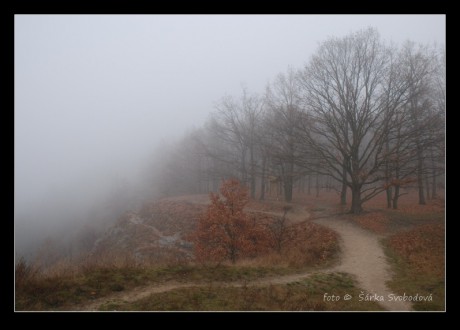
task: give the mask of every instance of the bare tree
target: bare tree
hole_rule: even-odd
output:
[[[377,30],[369,28],[340,39],[332,38],[322,44],[303,73],[301,82],[305,90],[304,98],[307,108],[308,117],[304,126],[306,142],[319,154],[323,167],[318,171],[339,181],[344,181],[352,193],[351,213],[361,213],[362,204],[384,190],[383,185],[378,184],[384,177],[381,170],[387,155],[383,152],[391,121],[396,110],[402,102],[407,89],[406,85],[398,86],[387,85],[385,77],[389,71],[390,60],[389,51],[381,42]]]
[[[196,142],[195,137],[202,130],[198,130],[187,134],[179,141],[169,146],[169,149],[162,154],[162,166],[161,170],[157,171],[157,177],[154,183],[160,191],[160,195],[169,195],[195,193],[202,193],[205,189],[201,189],[204,172],[205,173],[203,160],[201,156],[204,152]]]
[[[407,42],[403,47],[401,54],[402,61],[407,69],[407,76],[406,78],[409,83],[409,100],[408,107],[410,122],[414,135],[417,166],[417,181],[419,196],[419,204],[426,204],[426,192],[424,188],[424,177],[427,171],[426,167],[427,149],[436,142],[433,138],[433,134],[430,134],[438,122],[435,120],[436,114],[432,111],[433,105],[430,95],[432,91],[434,74],[436,70],[435,53],[426,46],[421,46],[417,47],[411,42]]]
[[[243,89],[242,97],[238,100],[231,96],[224,97],[216,106],[217,112],[215,115],[215,131],[217,136],[223,141],[231,145],[235,151],[234,155],[235,160],[238,164],[239,179],[245,184],[249,183],[251,198],[255,198],[256,190],[256,182],[258,163],[257,154],[258,140],[257,129],[263,113],[263,100],[256,95],[249,95],[246,89]]]
[[[433,108],[435,113],[435,117],[434,123],[437,124],[432,132],[432,139],[435,139],[437,143],[433,144],[430,149],[432,186],[432,198],[437,198],[437,178],[439,175],[444,173],[445,153],[445,120],[446,98],[446,57],[445,48],[438,53],[435,76],[433,82]]]
[[[444,173],[445,141],[445,53],[438,54],[427,47],[407,43],[400,48],[384,45],[375,29],[370,28],[341,38],[331,38],[323,43],[302,71],[297,71],[291,68],[284,74],[279,74],[267,88],[263,98],[250,94],[244,89],[239,97],[225,96],[216,105],[216,109],[203,128],[191,132],[165,155],[163,169],[157,183],[166,194],[216,191],[220,180],[237,176],[242,183],[249,186],[251,197],[255,199],[259,181],[260,199],[264,199],[268,182],[288,202],[292,200],[294,184],[300,182],[300,191],[304,191],[305,179],[308,175],[308,191],[309,195],[316,176],[316,196],[322,187],[339,190],[341,204],[347,203],[347,189],[351,191],[351,213],[360,213],[364,202],[385,191],[389,208],[397,208],[399,198],[406,193],[404,187],[417,183],[420,204],[424,204],[426,197],[436,198],[439,177]]]
[[[285,201],[290,202],[292,199],[294,181],[303,175],[296,166],[301,150],[297,131],[298,127],[298,122],[303,116],[300,106],[301,102],[298,83],[297,74],[293,69],[289,69],[287,74],[279,74],[271,85],[267,87],[266,96],[266,101],[269,112],[266,128],[271,136],[270,145],[272,164],[279,168],[284,188],[284,195]]]

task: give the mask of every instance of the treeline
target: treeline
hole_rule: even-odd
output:
[[[318,49],[303,68],[290,70],[275,77],[263,95],[251,94],[244,88],[240,96],[225,96],[216,103],[215,110],[203,127],[188,134],[164,155],[155,183],[163,194],[198,193],[217,191],[222,179],[233,177],[248,185],[251,198],[264,199],[269,192],[281,193],[287,202],[291,201],[295,185],[302,190],[318,190],[320,186],[338,189],[341,193],[341,204],[347,204],[347,191],[351,191],[351,213],[362,212],[362,204],[382,192],[386,192],[388,208],[396,208],[404,186],[417,186],[420,204],[425,204],[427,198],[435,198],[444,174],[445,144],[445,114],[446,64],[445,51],[408,41],[400,46],[384,43],[375,29],[369,28],[341,38],[331,38],[320,44]]]

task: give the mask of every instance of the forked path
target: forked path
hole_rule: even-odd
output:
[[[339,264],[320,272],[344,272],[354,275],[363,291],[363,297],[352,297],[352,299],[370,298],[377,301],[386,309],[390,311],[411,311],[411,304],[407,302],[391,300],[389,295],[392,293],[388,288],[385,283],[391,279],[390,267],[379,241],[379,236],[363,229],[350,222],[335,216],[330,216],[312,220],[316,223],[327,227],[337,232],[340,237],[341,252]],[[132,290],[118,293],[98,299],[83,305],[76,306],[71,310],[98,310],[103,304],[132,302],[147,297],[152,294],[159,293],[181,288],[192,287],[203,287],[210,284],[190,283],[168,283],[170,284],[153,285],[136,288]],[[285,284],[301,280],[314,274],[313,272],[306,273],[263,278],[243,284],[249,286],[263,286],[271,284]],[[305,207],[300,205],[296,205],[291,214],[286,215],[293,222],[300,222],[308,219],[309,214]],[[203,204],[207,202],[202,198],[180,198],[192,203]],[[242,283],[213,283],[220,286],[233,287],[242,287]],[[273,214],[277,212],[268,212]]]

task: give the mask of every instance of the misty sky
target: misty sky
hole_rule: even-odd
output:
[[[445,45],[445,15],[355,15],[235,16],[137,15],[131,16],[119,15],[15,15],[15,190],[16,210],[39,203],[49,196],[58,196],[71,187],[79,187],[74,194],[88,196],[113,178],[129,176],[156,148],[161,141],[179,137],[188,129],[201,126],[213,108],[213,103],[226,94],[239,95],[243,83],[252,92],[263,92],[267,82],[289,67],[300,68],[317,48],[318,44],[329,36],[341,36],[369,26],[376,27],[385,40],[400,43],[408,39],[422,43]]]

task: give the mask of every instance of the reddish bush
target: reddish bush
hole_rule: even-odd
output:
[[[220,189],[221,195],[213,193],[210,194],[211,203],[208,207],[207,211],[200,217],[196,231],[192,236],[194,244],[196,258],[200,261],[210,261],[219,262],[230,259],[233,263],[239,258],[243,256],[253,256],[265,249],[269,245],[267,232],[264,226],[262,226],[256,217],[251,217],[243,210],[249,200],[247,188],[243,187],[237,180],[232,179],[224,181]]]

